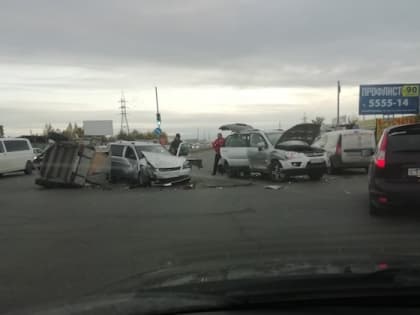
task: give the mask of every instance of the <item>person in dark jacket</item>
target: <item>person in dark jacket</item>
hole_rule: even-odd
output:
[[[174,155],[176,155],[178,150],[179,146],[181,143],[182,142],[181,137],[179,133],[177,133],[174,140],[171,142],[169,151]]]
[[[224,145],[225,141],[221,133],[218,133],[217,138],[217,139],[212,142],[212,146],[215,151],[215,155],[213,171],[212,175],[216,175],[218,164],[219,161],[221,157],[220,150]]]

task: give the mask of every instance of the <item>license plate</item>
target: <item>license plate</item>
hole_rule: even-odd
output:
[[[311,159],[310,162],[316,164],[320,163],[324,163],[324,159],[320,158],[316,158],[318,159]]]
[[[420,177],[420,168],[409,168],[408,171],[408,176],[415,177]]]

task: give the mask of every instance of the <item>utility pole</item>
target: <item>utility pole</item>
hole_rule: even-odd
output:
[[[336,122],[337,127],[339,126],[340,112],[340,98],[341,88],[340,81],[337,81],[337,124]]]
[[[307,123],[307,118],[306,113],[305,111],[303,118],[303,123]]]
[[[157,127],[160,128],[161,126],[161,115],[159,109],[158,92],[157,87],[155,87],[155,91],[156,105],[156,113]]]
[[[124,129],[128,130],[127,131],[127,135],[130,132],[129,127],[127,115],[126,105],[126,101],[122,90],[121,94],[121,98],[119,102],[120,104],[120,110],[121,120],[120,133],[124,133]]]

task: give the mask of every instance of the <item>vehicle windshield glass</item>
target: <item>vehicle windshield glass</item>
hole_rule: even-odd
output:
[[[420,153],[420,133],[412,133],[403,132],[392,135],[389,136],[389,149],[391,152],[394,151],[398,152],[399,151],[419,151]]]
[[[282,134],[282,132],[267,132],[265,133],[268,139],[272,145],[275,145],[278,141],[280,137]]]
[[[420,129],[420,0],[131,0],[127,1],[109,0],[0,0],[0,313],[52,313],[35,310],[59,302],[83,310],[75,297],[94,292],[104,300],[93,305],[112,304],[128,291],[150,296],[134,304],[154,303],[156,309],[139,311],[118,303],[114,308],[123,312],[175,314],[183,311],[191,313],[187,299],[193,297],[194,303],[213,304],[201,290],[210,288],[216,301],[250,302],[246,307],[270,294],[270,290],[255,290],[253,298],[236,300],[236,293],[255,289],[254,277],[275,281],[287,277],[287,297],[309,306],[300,296],[320,298],[325,290],[316,287],[315,278],[336,272],[350,277],[363,270],[403,266],[420,263],[420,135],[414,130]],[[293,293],[295,276],[308,285],[307,290]],[[175,303],[182,306],[168,311],[165,305]],[[347,281],[334,286],[340,294]],[[234,281],[242,285],[239,291],[230,286]],[[370,293],[366,290],[353,290],[358,294]],[[399,282],[389,288],[401,289]]]
[[[135,146],[137,153],[147,152],[158,153],[166,155],[170,155],[170,154],[167,149],[159,145],[137,145]]]

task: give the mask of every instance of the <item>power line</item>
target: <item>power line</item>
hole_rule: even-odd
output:
[[[119,100],[120,106],[121,124],[120,129],[120,133],[124,133],[124,131],[126,128],[127,134],[130,132],[129,127],[127,115],[127,111],[126,102],[123,91],[121,93],[121,99]]]

